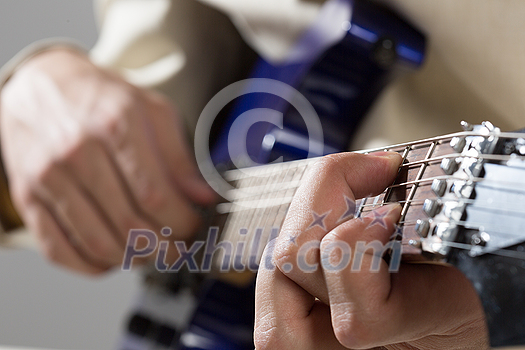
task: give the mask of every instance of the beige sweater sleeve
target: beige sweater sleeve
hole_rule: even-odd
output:
[[[90,55],[92,60],[100,66],[114,70],[135,85],[158,90],[170,97],[183,116],[191,134],[202,109],[215,93],[225,86],[244,77],[254,58],[253,52],[244,42],[229,18],[223,13],[198,1],[176,0],[145,0],[141,1],[119,0],[99,0],[95,3],[100,32],[100,36]]]

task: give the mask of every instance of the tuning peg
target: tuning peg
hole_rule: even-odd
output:
[[[447,183],[446,180],[442,179],[434,179],[431,186],[432,191],[437,195],[435,196],[441,197],[443,196],[445,192],[447,187]]]
[[[424,220],[418,219],[416,223],[415,229],[419,236],[425,238],[429,235],[428,234],[430,228],[430,224],[429,220]]]
[[[423,211],[430,217],[434,217],[441,209],[442,205],[439,201],[431,199],[426,199],[424,202],[423,207]]]
[[[445,174],[450,175],[451,175],[457,171],[459,164],[457,160],[453,158],[444,158],[441,163],[441,167]]]
[[[462,152],[465,147],[466,143],[466,141],[464,137],[453,137],[450,142],[450,146],[454,149],[455,152],[460,153]]]

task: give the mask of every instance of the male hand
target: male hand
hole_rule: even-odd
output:
[[[255,342],[257,350],[274,349],[366,349],[380,347],[388,349],[489,349],[483,314],[476,294],[466,278],[454,268],[439,265],[402,263],[398,273],[391,273],[385,259],[380,259],[379,268],[374,271],[369,270],[375,259],[371,248],[363,252],[363,245],[377,240],[383,245],[388,243],[402,208],[398,205],[381,207],[373,214],[360,219],[340,221],[347,209],[346,201],[380,193],[394,180],[401,158],[397,153],[384,153],[369,155],[344,153],[323,158],[309,174],[293,201],[277,241],[269,244],[266,253],[274,247],[273,258],[277,268],[269,269],[262,264],[257,277]],[[333,249],[337,245],[350,247],[350,261],[346,268],[334,268],[343,257],[340,249]],[[361,268],[351,271],[357,252],[363,253]],[[318,216],[328,213],[322,222],[313,225],[313,212]],[[299,267],[301,260],[307,268],[317,265],[316,271],[307,271]],[[306,244],[318,245],[319,249],[300,250]],[[374,218],[383,217],[382,223],[374,222]]]
[[[29,229],[34,232],[45,255],[54,262],[82,272],[97,273],[121,264],[129,229],[149,229],[158,233],[165,225],[173,230],[172,239],[188,239],[197,227],[199,218],[191,203],[208,204],[214,200],[213,192],[198,175],[198,171],[189,154],[178,117],[172,106],[160,95],[134,87],[115,75],[95,66],[82,54],[65,49],[55,49],[37,55],[21,67],[11,78],[2,90],[0,107],[2,154],[14,204]]]

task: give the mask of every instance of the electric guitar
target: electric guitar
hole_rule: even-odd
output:
[[[249,80],[237,84],[237,98],[213,145],[210,160],[206,157],[210,147],[210,130],[213,124],[209,119],[210,110],[213,117],[217,106],[225,107],[222,102],[224,90],[206,106],[198,121],[195,136],[196,157],[202,173],[215,190],[232,201],[219,205],[210,231],[204,234],[203,240],[221,233],[219,245],[229,256],[241,246],[255,251],[250,258],[236,256],[230,261],[224,260],[219,252],[215,258],[232,267],[235,273],[220,273],[202,283],[199,302],[190,325],[180,338],[183,350],[211,349],[232,350],[253,349],[254,289],[254,273],[259,262],[257,255],[264,247],[269,236],[277,233],[295,188],[287,188],[287,198],[267,199],[268,203],[260,208],[259,194],[246,194],[247,183],[243,180],[235,181],[241,188],[234,189],[219,178],[207,178],[206,174],[214,169],[243,168],[254,163],[265,164],[279,160],[283,161],[280,182],[297,184],[305,169],[283,170],[295,166],[290,161],[342,151],[346,149],[358,125],[373,102],[389,81],[400,72],[414,70],[423,64],[426,39],[417,29],[388,9],[369,1],[331,0],[324,5],[317,19],[296,43],[287,59],[276,65],[261,59],[256,63]],[[246,195],[260,210],[238,210],[237,200]],[[263,175],[257,187],[276,194],[263,185],[276,181],[276,187],[282,186],[273,175],[267,178]],[[210,255],[205,255],[201,266],[208,266]],[[274,200],[282,201],[284,206],[276,206]],[[249,176],[250,184],[258,178]],[[235,176],[233,171],[225,176]]]
[[[394,72],[421,66],[424,56],[424,38],[421,33],[387,10],[367,1],[330,1],[323,10],[319,19],[297,44],[296,52],[304,54],[276,66],[260,59],[251,77],[277,80],[295,88],[310,101],[320,118],[323,134],[312,146],[310,130],[299,109],[282,100],[289,96],[286,91],[272,91],[248,84],[244,86],[244,96],[236,101],[224,125],[226,130],[235,127],[246,132],[245,137],[231,139],[227,133],[219,136],[211,158],[214,166],[219,169],[250,162],[267,163],[281,158],[287,162],[225,172],[222,177],[227,180],[229,200],[218,205],[211,229],[206,234],[220,234],[214,279],[205,279],[200,285],[200,301],[190,324],[180,337],[179,346],[183,349],[224,349],[239,350],[252,348],[254,277],[265,243],[277,234],[286,214],[290,201],[308,168],[315,160],[296,160],[313,155],[317,156],[344,150],[363,116]],[[473,127],[465,123],[463,132],[386,148],[400,153],[404,160],[395,183],[379,196],[360,200],[356,206],[356,218],[388,202],[400,202],[403,206],[399,232],[404,253],[421,258],[437,260],[455,265],[472,281],[479,294],[486,312],[492,346],[525,344],[525,320],[521,315],[525,309],[521,297],[525,284],[525,253],[520,228],[524,227],[521,217],[525,212],[522,202],[524,179],[523,153],[525,142],[519,133],[503,133],[489,123]],[[348,20],[337,24],[343,29],[341,37],[322,37],[323,25],[336,11],[346,11],[350,14]],[[250,111],[263,108],[277,112],[264,121],[253,118],[258,124],[243,126],[241,117]],[[322,141],[321,150],[311,150]],[[204,255],[203,264],[212,257]],[[233,270],[224,274],[224,266]]]

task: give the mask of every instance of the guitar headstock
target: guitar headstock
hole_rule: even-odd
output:
[[[416,230],[421,237],[410,242],[419,246],[423,252],[455,266],[469,278],[479,295],[486,314],[492,347],[525,344],[525,245],[525,134],[515,133],[505,133],[488,122],[475,126],[464,124],[465,135],[452,138],[449,146],[455,151],[441,161],[441,167],[447,177],[433,179],[431,187],[437,197],[424,200],[423,209],[429,218],[417,220]]]

